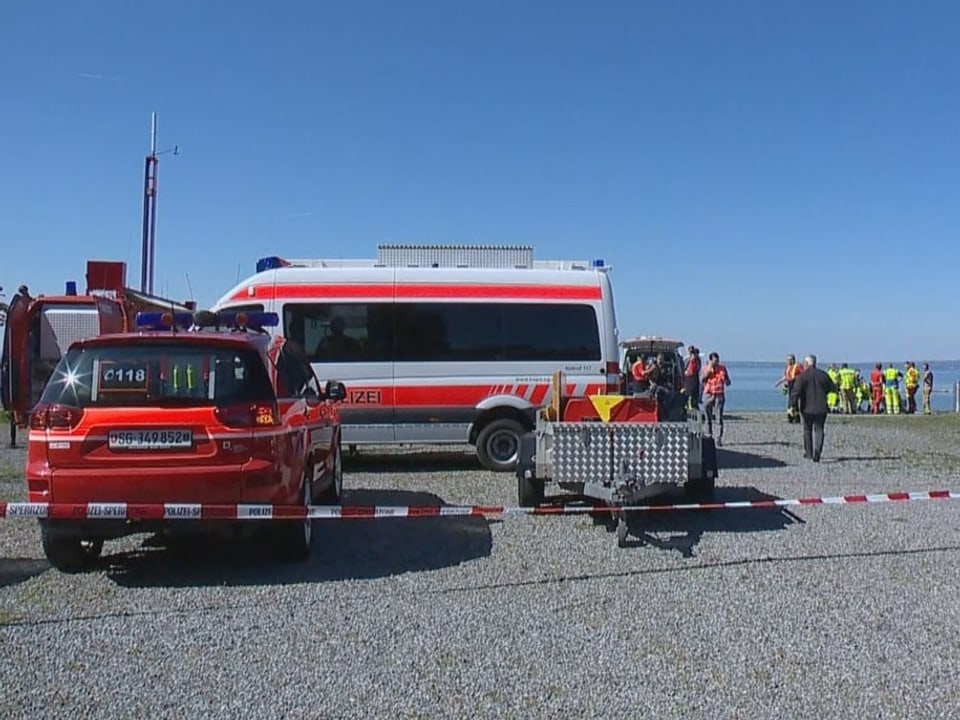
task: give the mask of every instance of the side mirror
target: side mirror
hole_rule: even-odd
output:
[[[342,402],[346,397],[346,389],[344,385],[338,381],[331,380],[327,382],[325,389],[325,394],[327,399],[336,402]]]

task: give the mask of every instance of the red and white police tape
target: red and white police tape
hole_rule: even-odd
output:
[[[299,506],[262,504],[114,503],[0,503],[0,518],[41,518],[67,520],[100,519],[133,520],[290,520],[308,517],[320,520],[467,516],[498,517],[508,515],[578,515],[617,512],[647,512],[693,510],[773,508],[819,505],[842,505],[960,499],[960,491],[956,490],[917,491],[785,499],[773,499],[721,502],[627,506],[552,505],[532,507],[482,506]]]

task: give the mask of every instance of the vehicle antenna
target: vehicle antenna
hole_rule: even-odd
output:
[[[158,188],[157,184],[159,156],[171,152],[175,156],[179,156],[179,146],[175,144],[172,149],[157,152],[157,139],[158,131],[157,112],[152,112],[151,117],[151,149],[145,160],[142,238],[141,259],[141,291],[153,295],[154,289],[156,246],[157,197]]]

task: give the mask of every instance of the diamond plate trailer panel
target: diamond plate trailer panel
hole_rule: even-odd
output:
[[[552,427],[551,478],[558,483],[580,483],[612,485],[622,476],[633,478],[641,485],[656,483],[683,483],[687,481],[691,457],[691,434],[687,423],[553,423]]]

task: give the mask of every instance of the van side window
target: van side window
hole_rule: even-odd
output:
[[[312,304],[286,304],[283,313],[284,335],[302,347],[311,362],[383,362],[392,360],[393,344],[393,305],[386,303],[316,303]]]
[[[501,361],[599,361],[601,354],[598,317],[593,307],[588,305],[521,303],[397,303],[396,361],[433,361],[472,362]]]
[[[596,310],[590,304],[547,303],[422,302],[340,303],[289,304],[284,307],[284,335],[303,347],[310,362],[390,362],[599,361],[601,357],[600,328]]]

